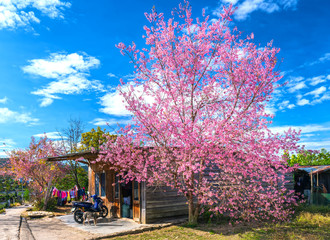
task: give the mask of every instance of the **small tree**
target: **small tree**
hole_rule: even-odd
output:
[[[56,162],[47,162],[46,158],[50,156],[57,156],[63,154],[63,150],[56,145],[50,140],[47,137],[36,140],[32,136],[30,144],[28,148],[24,150],[14,150],[8,153],[10,157],[10,164],[11,168],[10,170],[17,180],[22,179],[25,181],[29,182],[29,187],[33,189],[34,193],[39,201],[43,201],[43,210],[46,210],[51,194],[51,187],[55,184],[57,180],[64,176],[68,169],[60,163]]]
[[[302,150],[295,155],[291,155],[291,157],[287,155],[287,159],[289,166],[295,166],[293,165],[297,164],[300,166],[304,166],[323,165],[330,165],[330,152],[329,152],[325,149],[321,149],[321,151],[313,150]]]
[[[230,217],[248,220],[286,220],[291,212],[290,204],[296,203],[292,193],[284,187],[284,175],[289,170],[279,152],[295,150],[298,139],[296,132],[290,130],[283,136],[272,134],[268,129],[270,115],[266,114],[265,107],[280,77],[279,72],[275,71],[278,50],[269,43],[265,48],[257,47],[253,42],[253,33],[243,39],[237,31],[229,28],[230,16],[233,12],[232,7],[225,8],[219,20],[210,21],[208,16],[194,22],[191,16],[191,9],[187,3],[172,13],[173,17],[165,21],[163,14],[159,14],[154,10],[146,16],[150,23],[150,27],[145,26],[147,49],[138,50],[134,43],[130,46],[120,43],[118,47],[123,55],[129,56],[136,69],[134,83],[122,85],[119,89],[125,100],[127,109],[133,114],[133,126],[128,126],[118,132],[116,141],[107,141],[97,161],[108,162],[115,171],[119,171],[122,178],[128,181],[134,179],[152,184],[163,184],[179,190],[187,199],[189,206],[189,223],[196,223],[202,206],[208,206],[216,213],[227,213]]]
[[[79,145],[82,133],[84,132],[84,124],[80,119],[76,119],[70,118],[68,122],[69,124],[67,128],[62,129],[63,135],[58,131],[59,133],[62,137],[62,145],[63,147],[66,151],[66,153],[74,153],[78,152],[80,147]],[[72,160],[68,160],[69,165],[70,167],[70,171],[73,177],[78,188],[81,188],[81,186],[78,175],[78,169],[82,166],[80,166],[79,162]]]
[[[85,150],[99,150],[99,147],[107,141],[107,137],[110,138],[113,140],[117,139],[115,135],[112,135],[106,132],[106,129],[103,129],[103,130],[98,126],[96,130],[93,128],[88,132],[82,133],[81,141],[81,145],[80,149]]]
[[[66,189],[71,189],[76,183],[76,181],[74,177],[71,173],[68,173],[56,182],[55,187],[56,185],[56,188],[65,190]],[[80,185],[80,187],[84,187],[86,190],[87,192],[88,188],[88,171],[81,166],[80,165],[77,169],[77,175]]]

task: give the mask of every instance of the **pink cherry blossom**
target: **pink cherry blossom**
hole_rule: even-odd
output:
[[[194,21],[189,4],[186,2],[174,11],[171,18],[165,22],[164,16],[154,10],[146,16],[152,25],[144,28],[147,48],[138,51],[136,45],[128,46],[121,43],[117,45],[124,55],[128,56],[135,67],[135,82],[128,87],[123,83],[120,89],[128,110],[133,114],[133,124],[120,129],[116,142],[110,141],[103,147],[98,161],[108,163],[126,181],[134,179],[153,185],[166,185],[176,189],[186,197],[189,205],[189,222],[196,222],[202,206],[208,206],[215,214],[227,214],[234,219],[253,220],[271,220],[282,221],[288,219],[292,211],[291,207],[296,201],[292,192],[284,187],[285,174],[291,172],[281,155],[284,151],[288,152],[297,150],[298,133],[292,129],[283,135],[274,134],[268,129],[272,117],[265,112],[265,108],[281,78],[279,72],[275,71],[279,49],[273,47],[271,42],[262,48],[252,43],[255,35],[251,34],[245,38],[234,28],[229,27],[230,17],[233,13],[232,7],[226,8],[218,20],[210,22],[208,17]]]

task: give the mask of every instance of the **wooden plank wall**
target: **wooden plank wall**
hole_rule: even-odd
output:
[[[172,189],[168,187],[163,186],[159,187],[159,186],[155,187],[151,186],[152,187],[146,187],[146,223],[152,223],[160,220],[164,218],[170,218],[182,216],[188,216],[188,206],[186,198],[183,196],[178,194],[177,190]]]
[[[89,179],[88,184],[88,190],[90,195],[96,194],[95,193],[95,173],[91,167],[89,165],[88,171],[88,175]]]
[[[289,181],[286,183],[285,184],[286,189],[290,190],[294,190],[294,179],[293,172],[289,173],[286,173],[285,176],[285,181]]]
[[[106,189],[106,195],[105,197],[101,197],[104,202],[104,205],[107,206],[107,207],[109,211],[109,215],[107,216],[112,216],[111,212],[113,204],[113,185],[112,187],[113,179],[113,172],[109,170],[105,170],[108,167],[102,167],[98,164],[94,164],[89,167],[88,171],[89,183],[89,191],[90,195],[96,194],[95,193],[95,174],[97,173],[101,173],[105,171],[106,177],[105,187]],[[101,189],[99,189],[99,193],[101,193]]]

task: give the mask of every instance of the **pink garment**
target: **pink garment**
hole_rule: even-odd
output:
[[[56,193],[57,189],[55,188],[54,187],[52,194],[52,196],[56,196],[57,194],[56,195],[57,191]]]
[[[67,192],[63,191],[61,193],[62,197],[61,195],[62,200],[64,198],[66,198],[66,193]]]

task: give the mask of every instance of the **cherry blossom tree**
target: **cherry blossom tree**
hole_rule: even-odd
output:
[[[29,187],[33,190],[36,195],[37,199],[41,201],[43,198],[43,210],[47,210],[47,205],[51,195],[50,191],[52,186],[57,180],[65,175],[68,169],[62,164],[58,162],[47,162],[46,158],[50,156],[57,156],[63,154],[64,152],[59,146],[46,137],[41,138],[38,140],[32,137],[30,144],[28,148],[24,150],[14,150],[8,153],[10,160],[10,173],[17,179],[22,179],[27,182],[29,182]]]
[[[273,47],[271,42],[264,47],[254,45],[254,34],[244,37],[234,28],[230,28],[231,16],[233,12],[232,6],[223,9],[221,17],[215,20],[203,15],[202,19],[193,19],[190,5],[186,2],[172,12],[172,17],[165,21],[164,15],[153,10],[145,14],[151,26],[145,26],[147,48],[138,50],[133,42],[129,47],[119,42],[118,47],[123,55],[129,56],[135,68],[135,80],[125,84],[123,81],[119,89],[125,101],[126,107],[133,115],[133,125],[129,125],[118,132],[116,141],[109,140],[103,148],[97,161],[111,164],[112,168],[126,181],[134,179],[151,184],[162,184],[176,189],[187,198],[189,209],[189,223],[195,223],[204,206],[208,206],[214,213],[228,214],[232,219],[285,221],[292,212],[291,206],[296,202],[293,193],[285,188],[285,174],[290,171],[282,157],[283,151],[289,152],[297,149],[298,133],[289,129],[284,135],[274,134],[268,129],[272,116],[266,113],[266,106],[281,77],[275,69],[279,50]]]

